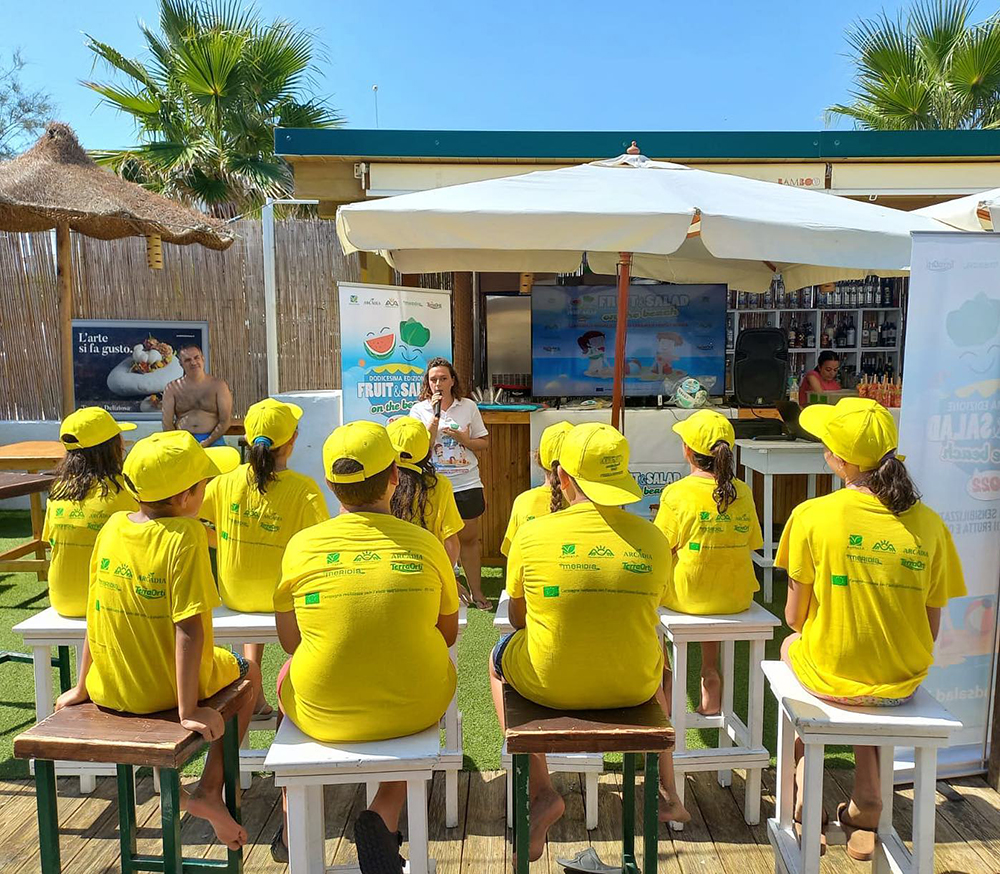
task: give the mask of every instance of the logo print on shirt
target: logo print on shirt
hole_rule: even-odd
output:
[[[739,533],[747,533],[749,530],[749,525],[744,525],[738,524],[734,526],[735,531]]]
[[[831,575],[831,582],[833,586],[847,586],[849,581],[847,575]]]
[[[698,514],[701,521],[707,521],[711,519],[711,513],[707,511],[702,511]]]
[[[339,562],[340,558],[340,552],[334,553],[328,553],[326,556],[326,564],[333,564]]]
[[[850,534],[849,537],[849,547],[863,547],[863,535]]]
[[[689,542],[689,551],[700,551],[701,547],[700,543],[696,542]]]
[[[731,521],[731,516],[726,513],[719,513],[716,517],[716,521],[728,522]]]
[[[366,562],[379,561],[381,560],[379,555],[373,551],[369,550],[365,550],[358,554],[354,559],[355,562]]]
[[[872,548],[873,551],[883,551],[892,553],[896,552],[894,545],[889,541],[884,539],[874,544]]]
[[[240,507],[239,503],[230,503],[230,510],[233,512],[239,512]]]
[[[641,574],[652,573],[652,566],[642,562],[623,562],[621,567],[625,570],[632,573]]]
[[[546,598],[559,597],[559,586],[543,586],[543,597]]]
[[[165,589],[156,589],[139,586],[135,586],[134,589],[135,593],[141,597],[148,600],[155,600],[165,598]]]
[[[84,518],[86,513],[80,508],[76,508],[69,514],[69,518],[74,519]]]
[[[589,553],[589,556],[594,557],[614,557],[615,553],[609,548],[602,545],[594,547]]]
[[[55,516],[60,517],[64,515],[65,508],[61,507],[60,507],[56,509]]]
[[[307,606],[308,605],[318,604],[320,600],[320,593],[316,592],[312,593],[308,593],[305,595],[304,602]]]
[[[114,575],[130,579],[133,577],[133,573],[130,567],[125,564],[119,564],[114,571]]]
[[[110,560],[107,558],[102,558],[100,561],[100,570],[108,570],[110,565]]]
[[[562,555],[566,556],[569,555],[575,555],[576,544],[571,543],[569,544],[562,544]]]
[[[225,540],[229,540],[229,535],[227,531],[222,531],[220,534],[221,539]]]
[[[921,571],[925,570],[926,566],[924,562],[918,560],[906,559],[901,559],[901,565],[906,568],[916,571]]]

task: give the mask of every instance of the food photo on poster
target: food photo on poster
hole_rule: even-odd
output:
[[[74,384],[77,407],[97,406],[117,414],[128,414],[133,417],[154,419],[160,416],[163,393],[170,382],[183,376],[178,352],[187,345],[194,345],[201,348],[208,370],[208,322],[74,320],[72,324]]]

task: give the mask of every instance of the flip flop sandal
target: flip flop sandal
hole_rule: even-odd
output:
[[[584,874],[620,874],[621,870],[620,866],[613,866],[603,863],[594,848],[587,848],[571,859],[556,858],[556,862],[568,871],[577,872],[584,872]]]
[[[355,823],[354,834],[359,863],[362,874],[403,874],[404,859],[399,855],[399,848],[403,842],[401,832],[390,832],[379,814],[370,810],[364,810],[358,816]]]
[[[848,855],[856,861],[870,861],[874,857],[877,838],[875,829],[862,828],[854,826],[845,820],[849,804],[845,802],[838,805],[837,812],[837,817],[847,841],[846,847]]]
[[[280,864],[287,864],[289,860],[288,848],[284,843],[284,826],[282,823],[271,842],[270,847],[270,852],[273,860]]]

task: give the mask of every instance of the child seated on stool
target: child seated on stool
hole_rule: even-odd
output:
[[[281,575],[281,559],[288,541],[296,532],[329,518],[329,512],[320,488],[312,478],[287,468],[295,443],[303,410],[296,405],[267,398],[249,407],[244,422],[247,441],[250,445],[249,462],[209,482],[200,514],[201,518],[214,524],[216,530],[209,533],[210,545],[216,546],[219,589],[223,604],[232,610],[251,613],[272,613],[273,596]],[[260,667],[265,644],[244,644],[243,657]],[[257,714],[268,716],[272,711],[262,690],[254,708]]]
[[[824,442],[827,465],[846,483],[843,489],[796,506],[786,525],[774,564],[789,573],[785,620],[795,632],[783,642],[782,655],[804,687],[817,696],[841,705],[894,706],[907,702],[928,673],[943,608],[949,599],[966,594],[960,562],[950,534],[940,517],[923,503],[899,455],[897,429],[891,413],[872,399],[844,398],[835,405],[811,405],[802,412],[799,424]],[[877,746],[855,746],[855,785],[849,803],[840,805],[836,814],[848,837],[848,854],[861,862],[872,858],[881,808]],[[794,818],[801,821],[801,785]],[[797,743],[796,756],[801,757],[801,744]]]
[[[510,683],[523,697],[549,708],[566,710],[638,707],[655,696],[666,713],[667,705],[662,688],[663,656],[658,634],[658,610],[674,566],[668,542],[652,523],[620,508],[641,498],[641,490],[628,471],[628,445],[622,434],[607,425],[591,423],[577,426],[566,435],[560,451],[559,479],[568,508],[522,524],[514,539],[508,560],[507,589],[510,595],[510,622],[516,631],[501,638],[492,653],[489,665],[494,702],[502,728],[504,720],[502,683]],[[529,766],[530,821],[529,856],[532,862],[542,855],[549,828],[564,814],[565,803],[552,784],[544,754],[532,754]],[[671,756],[660,758],[661,810],[677,803]]]
[[[188,431],[158,433],[137,442],[124,463],[124,481],[140,502],[137,512],[116,512],[101,529],[91,556],[86,639],[77,686],[60,696],[55,709],[90,701],[113,710],[144,714],[177,708],[183,728],[200,733],[211,745],[201,781],[192,793],[182,798],[182,806],[192,815],[209,820],[219,840],[230,849],[238,849],[247,841],[247,831],[232,818],[223,800],[222,718],[217,711],[198,704],[242,677],[250,677],[256,693],[260,685],[260,671],[241,657],[214,645],[211,610],[220,603],[211,569],[205,530],[197,518],[208,478],[232,470],[239,462],[238,451],[227,447],[203,449]],[[238,716],[241,739],[250,721],[254,696],[249,696]]]
[[[362,420],[336,428],[323,446],[325,474],[344,511],[338,516],[296,534],[285,549],[281,580],[273,600],[281,645],[292,656],[278,674],[279,708],[306,734],[322,742],[349,743],[375,741],[414,734],[437,724],[447,709],[456,688],[456,673],[447,651],[457,638],[459,604],[454,572],[443,545],[432,533],[391,515],[390,502],[399,479],[395,452],[384,426]],[[355,838],[361,871],[367,874],[402,874],[398,821],[406,795],[405,782],[383,782],[372,804],[356,818]],[[278,860],[288,857],[283,827],[272,841],[272,855]]]

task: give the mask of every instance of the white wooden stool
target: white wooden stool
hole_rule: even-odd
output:
[[[744,817],[748,824],[758,824],[760,817],[761,773],[769,764],[769,754],[763,743],[763,707],[764,685],[760,667],[764,657],[766,641],[770,640],[781,621],[755,601],[746,612],[726,615],[691,615],[660,609],[661,631],[672,646],[672,682],[671,720],[676,732],[673,758],[679,799],[684,802],[685,773],[717,770],[720,786],[730,786],[732,767],[746,769]],[[687,677],[688,644],[706,641],[721,641],[722,702],[719,715],[707,716],[688,711]],[[748,699],[748,720],[746,725],[733,710],[735,641],[749,641]],[[687,750],[686,730],[690,728],[719,728],[718,749]],[[676,831],[683,830],[683,824],[671,822],[671,828]]]
[[[327,871],[358,871],[357,866],[327,868],[325,856],[325,821],[323,787],[327,785],[399,781],[406,781],[409,854],[408,874],[429,874],[435,868],[428,855],[427,792],[433,772],[439,765],[440,751],[439,729],[437,725],[415,735],[376,742],[336,745],[319,742],[307,736],[287,718],[282,721],[265,759],[264,768],[274,773],[275,784],[287,790],[289,874],[323,874]]]
[[[873,868],[874,874],[932,874],[934,867],[935,802],[938,748],[947,745],[951,735],[962,725],[921,686],[910,701],[897,707],[847,707],[824,701],[804,690],[787,663],[769,660],[761,666],[779,706],[776,808],[777,816],[768,820],[768,834],[775,853],[776,874],[818,874],[820,867],[820,845],[824,751],[826,745],[861,745],[878,746],[882,805]],[[913,848],[911,855],[892,825],[894,747],[913,747],[915,756],[912,826]],[[796,735],[803,741],[805,758],[801,849],[793,827],[793,798],[795,775],[794,746]],[[826,831],[828,843],[844,842],[839,823],[830,823]]]
[[[589,831],[598,827],[598,788],[599,776],[604,768],[603,753],[575,753],[573,754],[547,754],[547,762],[550,773],[580,773],[584,778],[586,827]],[[507,826],[513,828],[513,781],[512,758],[508,753],[504,744],[501,753],[501,766],[506,772],[507,808]],[[494,627],[504,634],[515,631],[509,620],[509,595],[505,590],[501,592],[494,620]]]

